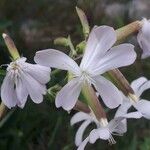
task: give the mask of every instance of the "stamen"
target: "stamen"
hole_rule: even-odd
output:
[[[88,82],[88,84],[91,84],[89,85],[94,84],[95,84],[95,82],[91,77],[89,73],[85,71],[82,71],[82,72],[80,76],[80,81],[83,82]]]
[[[108,140],[110,145],[115,144],[116,144],[116,142],[111,134],[110,133],[110,138]]]

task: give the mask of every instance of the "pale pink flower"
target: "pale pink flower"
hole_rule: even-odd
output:
[[[18,59],[17,60],[10,63],[7,68],[7,72],[1,87],[1,98],[3,103],[9,108],[16,106],[16,105],[22,108],[23,108],[27,100],[28,94],[33,101],[33,102],[37,103],[41,103],[43,100],[43,94],[46,94],[46,85],[45,85],[50,79],[50,75],[51,69],[48,67],[43,66],[36,64],[31,64],[26,62],[26,58],[24,57]]]
[[[148,119],[150,119],[150,101],[148,100],[143,99],[140,97],[144,91],[150,89],[150,81],[148,80],[144,77],[141,77],[135,80],[131,83],[131,87],[132,87],[135,93],[135,94],[137,97],[136,101],[131,100],[129,97],[125,97],[122,93],[123,99],[124,99],[122,104],[118,109],[117,116],[127,113],[128,109],[132,106],[136,108],[143,116],[144,117]]]
[[[130,107],[132,106],[140,113],[141,113],[142,116],[147,119],[150,119],[150,101],[144,99],[140,99],[142,98],[140,97],[145,90],[150,89],[150,81],[148,81],[145,77],[141,77],[135,80],[131,83],[131,87],[132,87],[135,93],[135,94],[137,97],[136,101],[131,100],[130,98],[125,96],[122,93],[123,98],[123,102],[119,108],[118,109],[116,113],[115,117],[118,117],[123,115],[127,113]],[[127,122],[125,118],[122,122],[124,123],[125,129],[126,131],[127,129]]]
[[[122,103],[122,97],[116,86],[102,76],[101,75],[109,70],[124,66],[130,65],[134,62],[136,58],[136,54],[134,51],[134,46],[130,44],[123,44],[116,46],[112,47],[116,41],[116,34],[115,30],[111,27],[107,26],[101,26],[99,27],[94,27],[89,36],[86,47],[84,55],[81,62],[80,66],[71,58],[65,54],[57,50],[51,49],[43,50],[37,52],[35,58],[34,58],[36,63],[50,67],[56,68],[69,71],[73,74],[74,78],[65,85],[57,95],[55,103],[56,103],[56,107],[62,107],[66,110],[71,110],[74,106],[80,94],[82,86],[85,82],[91,85],[92,83],[102,98],[105,104],[110,108],[115,108]]]
[[[141,113],[137,112],[133,112],[131,113],[125,114],[119,117],[112,119],[109,123],[106,118],[103,118],[99,121],[94,121],[95,119],[94,117],[93,121],[90,116],[87,119],[85,116],[87,115],[83,115],[83,114],[79,116],[80,120],[79,118],[78,120],[76,116],[76,121],[81,121],[81,117],[82,119],[84,118],[84,122],[82,124],[79,128],[76,134],[76,139],[77,137],[77,133],[80,141],[80,144],[77,145],[77,142],[76,145],[79,146],[77,150],[84,150],[84,149],[88,142],[92,144],[96,142],[99,139],[104,140],[108,140],[110,144],[115,144],[116,142],[113,137],[113,135],[122,136],[126,131],[123,123],[121,122],[125,119],[132,118],[138,119],[142,117]],[[90,119],[92,123],[93,122],[95,122],[97,126],[97,128],[92,130],[88,136],[81,142],[81,136],[85,129],[85,125],[90,122]],[[81,133],[78,132],[81,131]]]

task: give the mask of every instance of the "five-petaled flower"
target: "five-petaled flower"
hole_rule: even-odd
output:
[[[96,89],[102,98],[105,104],[110,108],[115,108],[122,103],[122,97],[118,89],[108,80],[101,76],[104,73],[112,69],[132,64],[136,58],[136,54],[134,51],[134,46],[130,44],[123,44],[116,46],[112,47],[116,41],[116,34],[115,30],[111,27],[107,26],[101,26],[99,27],[94,27],[91,32],[88,39],[84,55],[79,67],[75,61],[65,54],[57,50],[51,49],[42,50],[37,52],[34,59],[36,63],[46,66],[70,71],[73,74],[74,78],[65,85],[57,95],[55,103],[56,103],[56,107],[62,107],[66,110],[71,110],[74,106],[79,96],[81,90],[85,82],[89,85],[93,84]]]
[[[83,121],[83,122],[78,129],[76,133],[75,139],[75,143],[77,147],[78,145],[78,150],[84,150],[85,147],[88,142],[93,144],[94,143],[99,139],[104,140],[108,140],[110,144],[115,144],[116,142],[113,137],[113,135],[116,135],[121,136],[126,132],[126,128],[122,121],[129,118],[133,118],[138,119],[142,117],[142,115],[140,112],[136,111],[131,113],[125,114],[121,115],[123,116],[116,117],[109,122],[108,122],[107,118],[104,118],[100,119],[100,121],[97,120],[93,113],[88,114],[81,112],[76,113],[72,118],[71,121],[71,125],[73,125],[79,122]],[[96,124],[96,129],[91,130],[88,136],[83,140],[83,135],[85,130],[91,122]]]
[[[134,91],[136,96],[137,96],[136,101],[131,100],[130,98],[125,96],[122,93],[123,98],[123,102],[119,108],[118,109],[116,113],[115,117],[121,116],[127,113],[130,107],[132,106],[140,113],[141,113],[144,118],[149,119],[150,119],[150,101],[143,99],[140,98],[140,97],[145,90],[150,89],[150,81],[148,80],[144,77],[141,77],[135,80],[131,83],[131,87],[132,87]],[[126,128],[127,124],[126,120],[121,121],[123,122]]]
[[[27,100],[28,95],[30,95],[30,98],[36,103],[41,103],[43,100],[43,94],[46,94],[46,85],[45,85],[50,79],[50,75],[51,69],[48,67],[43,66],[36,64],[32,64],[25,62],[26,60],[25,56],[10,63],[7,68],[7,72],[2,85],[1,88],[1,98],[4,104],[9,108],[16,106],[16,105],[22,108],[23,108]]]

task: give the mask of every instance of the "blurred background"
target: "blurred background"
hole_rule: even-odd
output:
[[[74,44],[79,43],[83,37],[81,33],[82,29],[75,8],[77,6],[85,11],[91,27],[94,25],[100,25],[104,24],[112,26],[116,29],[135,20],[145,17],[150,18],[150,0],[80,0],[23,0],[0,0],[0,35],[4,32],[8,33],[14,40],[16,45],[19,50],[21,55],[27,57],[29,62],[33,62],[33,58],[36,51],[47,48],[54,48],[62,50],[67,50],[62,47],[55,46],[53,42],[55,38],[62,36],[66,37],[70,35]],[[34,104],[30,99],[24,109],[15,108],[7,112],[3,120],[0,121],[0,150],[72,150],[76,149],[74,142],[74,136],[78,125],[71,127],[70,124],[70,118],[74,112],[68,113],[60,109],[56,109],[54,103],[54,98],[47,94],[43,103],[39,105]],[[100,140],[93,145],[89,145],[85,148],[88,150],[145,150],[150,150],[150,122],[144,118],[139,120],[129,120],[128,132],[122,137],[116,138],[117,144],[112,146],[108,145],[108,143]],[[122,68],[121,70],[130,82],[135,79],[143,75],[150,79],[150,60],[148,59],[142,61],[138,58],[134,65],[126,68]],[[10,62],[10,59],[2,37],[0,37],[0,64],[5,64]],[[61,80],[62,74],[57,75],[52,77],[51,85],[53,85]],[[136,45],[136,49],[140,57],[141,52],[136,42],[136,37],[126,39]],[[146,91],[143,96],[145,98],[150,99],[150,91]],[[4,76],[0,75],[0,81],[2,82]]]

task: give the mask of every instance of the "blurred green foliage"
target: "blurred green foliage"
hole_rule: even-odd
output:
[[[6,0],[0,0],[0,33],[7,32],[14,40],[21,54],[27,57],[32,63],[35,51],[45,48],[54,47],[53,40],[59,37],[66,37],[70,34],[75,45],[83,40],[83,38],[81,34],[82,30],[78,17],[75,11],[75,6],[78,6],[85,11],[91,27],[96,24],[97,25],[105,24],[110,25],[116,28],[123,26],[131,21],[127,9],[123,15],[111,18],[112,17],[105,14],[105,10],[107,6],[114,2],[113,0],[109,1],[95,0],[92,1],[88,0],[76,0],[72,1],[68,0],[36,0],[38,1],[30,0],[12,0],[14,1]],[[50,89],[50,93],[45,98],[44,103],[37,105],[29,100],[24,109],[15,108],[11,110],[9,110],[4,118],[0,123],[0,150],[34,150],[32,149],[41,150],[71,150],[76,149],[74,142],[74,137],[78,124],[74,127],[70,127],[70,118],[74,112],[68,113],[60,109],[55,108],[54,102],[53,90],[58,90],[54,88],[55,89]],[[149,120],[141,119],[139,120],[129,120],[128,132],[122,137],[116,137],[117,143],[116,145],[110,146],[106,141],[97,141],[96,144],[87,146],[86,150],[139,150],[150,150],[150,125]],[[135,64],[127,68],[123,68],[122,71],[130,82],[131,81],[139,76],[144,75],[150,79],[150,62],[148,58],[142,62],[138,59]],[[3,41],[0,37],[0,64],[5,64],[10,61],[8,53]],[[53,86],[57,83],[63,86],[66,80],[61,78],[65,75],[65,72],[58,73],[54,74],[48,86]],[[0,70],[0,82],[2,83],[5,74],[5,70]],[[68,52],[68,48],[64,48],[60,46],[55,46],[55,48]],[[117,1],[127,7],[126,3],[131,0]],[[150,95],[148,91],[144,95],[145,98],[149,99]],[[139,49],[137,45],[135,49]],[[111,113],[107,116],[110,117]],[[133,40],[129,39],[127,40],[131,41]]]

